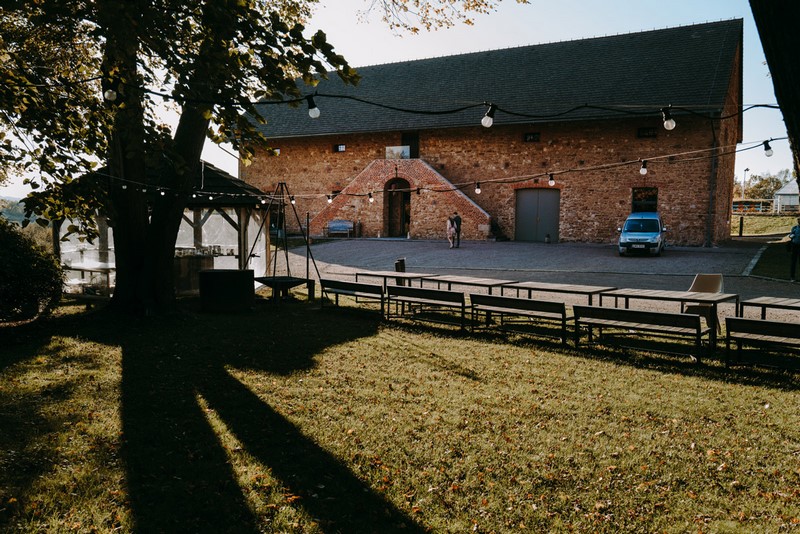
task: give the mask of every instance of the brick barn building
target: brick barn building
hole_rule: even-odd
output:
[[[267,123],[262,127],[273,149],[258,152],[251,165],[240,169],[242,179],[268,193],[284,182],[303,219],[310,214],[310,235],[324,235],[327,223],[337,218],[355,222],[357,234],[366,237],[444,238],[446,217],[455,210],[462,216],[464,239],[504,238],[527,241],[613,242],[619,225],[631,211],[660,211],[670,231],[669,242],[684,245],[709,245],[730,236],[730,217],[736,144],[742,139],[742,23],[740,19],[667,29],[402,62],[358,68],[362,80],[356,87],[344,85],[334,74],[314,88],[303,88],[322,113],[311,119],[307,106],[263,105]],[[664,126],[664,107],[678,125],[669,131]],[[491,128],[480,124],[490,107],[495,111]]]

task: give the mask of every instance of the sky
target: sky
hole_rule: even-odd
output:
[[[309,36],[318,29],[322,29],[337,52],[342,55],[355,67],[505,48],[620,34],[737,18],[744,18],[743,105],[775,104],[776,100],[756,28],[747,0],[584,0],[532,0],[526,5],[517,4],[514,0],[503,0],[494,13],[475,17],[473,26],[460,24],[452,28],[412,35],[406,34],[396,35],[381,21],[377,12],[365,18],[359,15],[373,0],[321,0],[307,26]],[[793,168],[788,140],[776,140],[787,136],[780,110],[754,109],[744,113],[743,142],[739,148],[747,148],[770,138],[774,156],[767,158],[759,147],[736,155],[735,176],[740,181],[748,168],[747,177]],[[238,175],[238,159],[207,141],[202,158],[234,175]],[[0,196],[21,197],[30,192],[20,179],[0,189]]]

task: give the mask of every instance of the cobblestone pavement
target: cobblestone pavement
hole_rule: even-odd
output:
[[[800,284],[748,276],[764,243],[749,241],[732,241],[717,247],[669,247],[661,257],[633,256],[619,257],[614,245],[571,243],[550,244],[515,242],[462,242],[461,248],[449,249],[446,241],[391,239],[345,239],[311,245],[311,251],[320,275],[336,278],[351,274],[358,270],[394,270],[396,260],[404,258],[406,270],[440,274],[455,274],[522,281],[534,280],[539,281],[653,289],[686,290],[696,273],[720,273],[724,275],[725,292],[739,294],[742,299],[765,295],[800,298]],[[290,254],[292,274],[305,273],[306,257],[304,246]],[[733,315],[734,304],[722,304],[719,311],[723,315]],[[312,262],[310,275],[316,278]]]

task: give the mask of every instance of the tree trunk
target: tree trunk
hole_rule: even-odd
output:
[[[174,274],[173,268],[175,244],[186,204],[197,177],[202,151],[208,128],[214,81],[221,85],[232,81],[219,78],[220,67],[213,61],[229,61],[227,45],[234,32],[233,20],[219,20],[223,17],[209,17],[214,23],[201,48],[197,64],[189,70],[193,73],[188,87],[204,89],[194,91],[195,103],[185,102],[174,138],[170,160],[176,162],[159,177],[159,185],[165,188],[164,195],[157,194],[155,184],[150,184],[145,163],[144,121],[137,62],[136,7],[124,2],[108,8],[107,19],[109,31],[104,62],[108,69],[115,68],[123,81],[124,105],[116,108],[114,130],[111,135],[110,167],[115,178],[110,181],[111,216],[114,233],[117,273],[117,283],[111,307],[127,313],[151,315],[171,311],[175,305]],[[142,191],[143,187],[149,189],[149,195]]]
[[[204,110],[191,105],[184,106],[174,138],[176,155],[186,164],[178,169],[172,169],[169,176],[165,177],[173,189],[172,194],[157,196],[153,206],[148,232],[149,250],[152,260],[152,269],[154,274],[152,291],[160,308],[170,308],[174,303],[174,274],[173,267],[175,246],[184,210],[198,174],[201,156],[209,120],[204,118]]]
[[[147,183],[145,159],[143,111],[137,66],[138,42],[130,12],[125,10],[124,3],[101,2],[100,19],[108,29],[103,61],[104,75],[118,81],[116,85],[117,97],[107,105],[113,106],[114,119],[112,129],[109,135],[109,202],[108,211],[114,236],[116,272],[116,283],[112,307],[128,312],[143,313],[151,306],[147,294],[145,250],[148,213],[146,193],[141,190]]]
[[[800,18],[800,4],[795,0],[750,0],[750,4],[772,79],[776,97],[783,114],[793,158],[794,171],[800,185],[800,65],[793,50],[800,50],[800,33],[797,28],[797,23]]]

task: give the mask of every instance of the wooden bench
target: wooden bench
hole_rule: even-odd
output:
[[[407,305],[410,312],[417,318],[421,319],[420,314],[426,311],[437,310],[444,310],[456,313],[461,330],[465,329],[466,307],[466,298],[463,292],[445,290],[389,285],[387,289],[387,308],[386,318],[390,319],[392,315],[392,303],[395,304],[395,317],[403,316]],[[442,322],[449,323],[449,321],[437,321],[433,319],[427,319],[433,322]],[[396,313],[399,307],[400,312]]]
[[[493,313],[500,317],[500,328],[506,324],[505,318],[508,316],[556,322],[561,324],[561,340],[563,344],[567,344],[567,316],[566,305],[562,302],[547,301],[481,294],[470,294],[471,312],[471,324],[473,332],[483,313],[488,324]]]
[[[353,282],[330,279],[320,279],[321,289],[324,297],[327,294],[331,294],[335,295],[335,305],[339,306],[339,295],[343,295],[355,297],[357,302],[358,298],[367,299],[380,300],[381,316],[383,316],[385,307],[385,297],[382,285]],[[324,305],[325,298],[322,298],[322,305]]]
[[[755,346],[800,348],[800,323],[793,323],[760,319],[750,319],[734,317],[726,317],[726,353],[725,362],[726,366],[730,365],[731,342],[737,342],[737,360],[741,360],[742,344]]]
[[[335,235],[343,235],[347,237],[353,237],[355,227],[354,222],[349,220],[336,219],[328,222],[326,228],[328,237],[331,237]]]
[[[693,340],[697,351],[696,358],[699,363],[702,346],[702,338],[710,333],[710,328],[701,324],[700,315],[692,314],[669,313],[606,307],[575,305],[573,309],[575,325],[575,347],[579,348],[581,333],[581,327],[587,327],[589,342],[593,341],[593,329],[597,328],[599,337],[603,337],[603,330],[624,331],[636,331],[662,337],[688,338]]]

